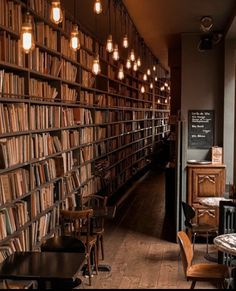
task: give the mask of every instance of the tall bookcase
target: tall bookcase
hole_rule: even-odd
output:
[[[160,78],[152,90],[146,83],[146,93],[142,94],[140,89],[143,82],[141,72],[132,72],[127,70],[123,82],[117,79],[118,64],[114,62],[106,52],[104,46],[93,37],[81,29],[80,33],[81,49],[76,53],[69,49],[69,33],[73,22],[66,16],[61,26],[55,26],[49,20],[49,3],[45,0],[30,0],[30,12],[34,19],[34,30],[36,41],[36,49],[27,56],[22,52],[19,41],[19,34],[23,15],[26,9],[26,1],[14,0],[0,0],[0,260],[4,259],[8,254],[16,250],[38,249],[42,240],[53,235],[59,228],[59,209],[75,206],[79,201],[79,197],[97,193],[111,197],[135,175],[150,164],[153,146],[169,133],[169,122],[170,102],[169,93],[160,90],[165,80]],[[94,76],[91,71],[93,58],[99,50],[102,71],[99,76]]]

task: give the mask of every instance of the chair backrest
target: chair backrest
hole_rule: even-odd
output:
[[[182,201],[182,206],[185,218],[185,225],[186,227],[190,227],[190,228],[192,227],[192,223],[191,221],[195,216],[196,214],[194,208],[187,203]]]
[[[183,231],[179,231],[177,234],[177,238],[179,246],[180,246],[180,250],[183,267],[185,275],[186,277],[188,268],[192,265],[193,255],[193,247],[189,238],[187,234]]]
[[[90,208],[93,209],[94,213],[94,215],[96,218],[93,222],[94,227],[100,228],[104,228],[104,219],[105,215],[103,214],[107,214],[107,201],[108,197],[106,196],[94,195],[90,195],[82,198],[82,203],[86,208]],[[102,211],[102,215],[98,215],[95,214],[99,213],[97,214],[101,213]]]
[[[89,238],[89,237],[91,233],[91,219],[93,216],[93,209],[88,209],[84,210],[78,210],[74,211],[70,210],[61,210],[60,213],[60,218],[62,230],[62,235],[71,235],[79,239],[83,238],[81,237],[86,237],[86,245],[88,248]]]

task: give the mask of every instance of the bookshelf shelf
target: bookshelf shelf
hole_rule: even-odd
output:
[[[0,261],[6,256],[1,247],[8,245],[11,251],[18,249],[26,250],[39,248],[42,240],[51,236],[59,231],[59,210],[74,207],[79,203],[81,195],[99,194],[108,195],[110,199],[136,175],[147,169],[150,164],[154,145],[169,133],[169,93],[160,91],[165,82],[161,79],[152,91],[142,79],[142,72],[131,72],[125,69],[125,79],[121,81],[117,79],[118,63],[114,62],[106,52],[104,46],[80,25],[80,35],[81,47],[79,52],[75,53],[69,49],[69,37],[72,20],[66,15],[62,25],[57,26],[49,21],[49,2],[45,0],[31,0],[29,10],[34,19],[34,30],[36,42],[36,49],[28,55],[24,55],[19,48],[19,32],[23,15],[26,9],[26,2],[22,0],[1,0],[9,11],[15,8],[15,19],[7,19],[0,10],[0,35],[3,51],[0,55],[0,158],[6,165],[0,167]],[[96,50],[99,50],[102,73],[96,77],[92,73],[92,63]],[[141,84],[145,84],[146,94],[140,92]],[[20,160],[13,159],[13,163],[8,163],[8,159],[16,157]],[[12,45],[14,50],[8,48]],[[25,159],[21,160],[22,155]]]

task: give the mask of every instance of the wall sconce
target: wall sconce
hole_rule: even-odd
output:
[[[52,1],[51,6],[50,20],[54,23],[57,24],[61,23],[63,20],[63,15],[60,2],[59,0],[57,1]]]
[[[28,11],[25,16],[25,20],[22,25],[20,36],[21,45],[24,52],[27,54],[35,48],[35,42],[33,32],[32,21],[32,17]]]

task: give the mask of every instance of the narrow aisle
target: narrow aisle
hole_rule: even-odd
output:
[[[184,289],[190,287],[190,283],[185,280],[182,268],[182,264],[179,260],[179,250],[178,245],[163,238],[163,229],[165,217],[165,174],[155,171],[150,171],[142,181],[136,184],[129,196],[118,210],[114,219],[106,221],[105,236],[104,240],[105,248],[105,263],[110,265],[112,269],[110,273],[100,272],[98,276],[94,275],[91,288],[86,284],[83,285],[87,289],[148,289]],[[205,283],[201,283],[200,288],[213,288]]]

